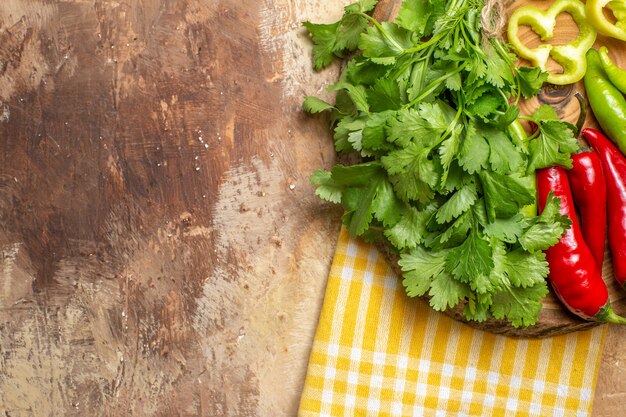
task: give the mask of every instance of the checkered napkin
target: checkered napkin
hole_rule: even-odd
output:
[[[298,416],[589,416],[605,332],[604,327],[545,339],[519,339],[499,336],[471,328],[430,309],[426,302],[406,296],[400,281],[374,247],[350,238],[345,228],[340,235],[310,358]]]

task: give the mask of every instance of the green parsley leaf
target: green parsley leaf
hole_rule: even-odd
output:
[[[342,18],[341,22],[336,31],[336,39],[334,47],[334,52],[341,52],[345,50],[351,51],[356,49],[361,35],[368,27],[368,22],[366,18],[360,15],[348,14]]]
[[[379,150],[389,150],[394,148],[386,139],[387,138],[386,131],[388,122],[396,114],[390,110],[389,112],[373,113],[366,122],[362,132],[362,145],[364,149]]]
[[[388,110],[395,110],[400,108],[403,104],[402,99],[397,81],[390,79],[384,78],[375,82],[374,84],[368,92],[369,103],[373,111],[378,112],[382,112]]]
[[[352,235],[356,236],[360,236],[369,229],[370,225],[374,218],[374,211],[373,202],[376,196],[378,183],[378,180],[369,185],[361,188],[351,188],[344,191],[342,197],[342,204],[348,209],[344,217],[344,221]],[[352,205],[353,209],[349,210]]]
[[[411,144],[405,148],[391,152],[387,155],[382,157],[381,161],[387,172],[391,175],[390,179],[400,198],[405,201],[414,200],[425,202],[433,198],[433,189],[439,181],[441,168],[434,160],[429,157],[429,148],[422,148],[415,144]]]
[[[535,324],[542,306],[542,300],[548,294],[547,284],[543,282],[527,288],[519,287],[506,287],[494,294],[491,308],[491,312],[496,319],[507,319],[516,327],[525,327]]]
[[[451,225],[444,225],[444,227],[436,230],[428,235],[425,240],[424,245],[429,248],[434,250],[447,249],[458,246],[464,242],[472,225],[472,219],[468,211],[459,216]]]
[[[404,28],[415,33],[419,37],[431,35],[436,18],[441,14],[441,8],[444,2],[434,2],[426,0],[404,0],[401,5],[396,22]]]
[[[475,301],[474,297],[470,297],[464,309],[464,314],[467,320],[482,322],[486,321],[489,316],[489,307],[491,303],[491,299],[484,303],[480,303]]]
[[[488,90],[473,101],[471,105],[468,105],[468,109],[475,115],[487,120],[491,116],[507,105],[507,103],[501,95],[496,91],[490,91]]]
[[[345,12],[341,20],[331,24],[318,24],[310,22],[303,22],[313,42],[313,58],[315,70],[320,70],[331,64],[336,57],[342,57],[345,51],[352,51],[357,48],[361,34],[369,28],[367,18],[364,13],[372,11],[377,3],[377,0],[361,0],[345,7]]]
[[[334,203],[340,203],[342,196],[342,187],[339,186],[334,182],[330,171],[320,170],[316,170],[311,176],[310,180],[312,184],[318,186],[316,189],[315,194],[324,200]]]
[[[519,241],[523,248],[529,251],[534,251],[545,250],[554,245],[559,241],[564,231],[563,227],[560,224],[539,222],[532,226],[520,237]]]
[[[410,166],[414,165],[418,167],[427,163],[430,150],[415,143],[410,143],[407,147],[393,151],[381,158],[382,164],[390,175],[404,173],[408,170]]]
[[[338,152],[347,152],[357,150],[361,150],[353,148],[353,145],[356,141],[355,132],[361,132],[365,126],[365,121],[362,119],[357,119],[350,117],[345,117],[336,125],[334,133],[335,147]]]
[[[493,171],[502,174],[506,174],[514,172],[518,172],[524,163],[523,155],[519,151],[512,142],[508,135],[505,131],[491,127],[482,127],[481,133],[488,143],[490,148],[489,159],[489,163]]]
[[[478,54],[472,53],[470,56],[471,63],[468,76],[466,80],[468,84],[474,84],[480,79],[482,83],[486,83],[486,76],[488,69],[484,56]]]
[[[463,213],[470,209],[470,207],[477,201],[477,191],[475,183],[471,182],[464,186],[451,196],[437,211],[436,219],[438,223],[445,223],[449,222],[453,219],[458,217]]]
[[[559,241],[564,231],[563,227],[559,224],[538,222],[527,230],[519,239],[520,243],[525,250],[532,251],[536,251],[545,250],[554,245]]]
[[[535,96],[539,91],[544,83],[547,82],[548,73],[537,67],[528,67],[522,66],[517,69],[516,73],[516,77],[518,81],[521,95],[527,99]]]
[[[549,272],[549,267],[544,253],[540,251],[534,252],[527,252],[521,249],[517,249],[507,253],[505,259],[505,270],[511,284],[516,287],[531,287],[545,282],[545,278]]]
[[[352,148],[358,151],[362,151],[362,145],[363,129],[359,130],[351,131],[348,135],[348,142],[351,144]]]
[[[471,294],[470,288],[467,284],[460,282],[453,278],[445,272],[433,278],[429,292],[430,299],[429,304],[435,311],[442,311],[454,307],[463,299]]]
[[[460,74],[459,73],[455,73],[446,79],[445,84],[448,89],[455,91],[460,91],[462,88],[462,79]]]
[[[442,167],[441,185],[448,190],[451,190],[459,186],[449,180],[450,172],[459,150],[461,141],[461,136],[464,128],[458,124],[451,132],[449,136],[441,142],[441,145],[438,150]],[[453,172],[460,175],[461,173],[460,168]],[[458,165],[454,165],[454,167],[458,167]]]
[[[494,87],[490,85],[485,82],[484,78],[480,78],[475,80],[471,82],[466,78],[463,82],[463,88],[462,92],[466,105],[470,106],[475,103],[477,99],[494,88]]]
[[[488,276],[493,268],[492,249],[490,242],[480,237],[478,233],[472,230],[463,244],[449,251],[446,260],[446,270],[459,280],[468,283],[482,275]]]
[[[398,263],[403,272],[403,285],[405,286],[408,296],[413,297],[423,295],[429,290],[432,280],[443,273],[445,264],[446,252],[437,252],[427,251],[423,248],[418,246],[407,253],[401,254]]]
[[[334,91],[345,90],[348,96],[354,104],[356,109],[365,113],[369,112],[369,106],[368,102],[367,91],[365,87],[361,85],[353,85],[345,81],[340,81],[329,87],[328,91]]]
[[[549,105],[543,104],[533,112],[532,118],[536,120],[536,122],[547,121],[559,121],[559,117],[554,108]]]
[[[356,117],[357,110],[352,99],[346,90],[340,90],[336,92],[335,105],[338,114],[335,123],[338,119],[340,121],[344,118],[349,116]]]
[[[392,58],[386,63],[391,64],[395,62],[395,58],[402,54],[405,50],[410,48],[414,45],[411,40],[411,32],[393,23],[387,22],[383,22],[378,26],[369,26],[366,32],[361,35],[358,46],[363,52],[363,56],[370,58]]]
[[[343,191],[342,196],[342,204],[345,208],[346,212],[343,217],[343,222],[347,227],[352,236],[359,236],[368,230],[373,219],[374,213],[372,206],[372,202],[376,195],[377,180],[369,185],[358,188],[348,188]]]
[[[490,238],[489,241],[491,245],[493,266],[489,274],[483,274],[473,283],[472,287],[476,292],[478,302],[482,304],[484,303],[491,304],[492,300],[492,296],[495,291],[510,283],[505,271],[505,262],[507,251],[507,246],[501,241],[496,238]]]
[[[560,214],[560,199],[556,198],[550,192],[545,206],[540,216],[535,219],[535,223],[529,227],[519,239],[521,246],[527,251],[532,252],[545,250],[556,244],[571,224],[571,220],[566,216]]]
[[[353,235],[358,236],[367,231],[374,218],[387,226],[391,226],[399,221],[402,210],[402,204],[395,195],[384,171],[378,163],[372,162],[349,166],[336,165],[331,171],[332,186],[344,187],[341,196],[341,202],[347,210],[343,220]]]
[[[466,172],[458,165],[458,161],[454,158],[451,162],[449,167],[446,172],[443,173],[448,175],[447,176],[443,185],[442,193],[447,194],[455,190],[459,189],[465,184],[470,181],[474,180],[472,176],[468,176]],[[445,170],[444,156],[441,156],[442,164]],[[445,141],[444,141],[440,150],[441,150]]]
[[[384,231],[384,234],[397,249],[413,249],[419,244],[423,243],[428,232],[426,226],[435,209],[432,205],[427,208],[419,212],[415,207],[409,207],[408,209],[394,226]]]
[[[316,97],[312,96],[306,96],[303,105],[304,110],[312,114],[316,113],[320,113],[327,110],[334,108],[332,105]]]
[[[377,0],[361,0],[344,7],[344,10],[349,13],[363,13],[372,11],[374,9],[378,2]]]
[[[540,136],[529,143],[529,162],[527,172],[529,173],[539,169],[555,165],[560,165],[568,168],[572,168],[571,154],[578,150],[578,145],[573,133],[565,124],[555,120],[549,120],[538,123]]]
[[[458,159],[460,165],[467,173],[472,174],[485,168],[486,168],[490,149],[488,144],[483,135],[479,134],[476,124],[474,122],[470,122],[466,128],[465,134],[462,140]]]
[[[508,126],[519,118],[520,112],[519,108],[514,106],[508,106],[505,111],[499,111],[495,112],[492,119],[486,121],[487,124],[491,126],[497,127],[501,129],[506,129]]]
[[[437,100],[431,103],[421,103],[419,107],[419,111],[422,117],[428,121],[431,131],[436,133],[443,132],[446,130],[455,118],[456,112],[450,105],[441,100]]]
[[[496,87],[503,88],[507,85],[513,85],[514,83],[513,71],[508,62],[497,53],[493,47],[489,46],[486,50],[486,59],[485,64],[489,70],[485,74],[486,81]]]
[[[479,175],[483,189],[488,218],[491,223],[498,217],[505,218],[513,216],[524,206],[534,202],[534,197],[530,190],[517,179],[510,175],[503,175],[495,172],[481,171]]]
[[[427,202],[431,200],[434,196],[434,192],[428,183],[427,183],[420,178],[418,171],[412,170],[406,175],[402,174],[389,176],[396,193],[400,199],[406,202],[412,201]]]
[[[457,305],[461,300],[470,295],[470,290],[468,285],[453,279],[449,274],[444,271],[446,255],[446,252],[427,252],[422,247],[417,247],[407,254],[402,254],[399,264],[404,272],[404,276],[403,283],[409,296],[422,296],[428,291],[430,298],[429,304],[436,310],[441,311]]]
[[[388,140],[402,147],[408,146],[413,140],[418,141],[424,146],[428,146],[432,141],[430,124],[417,110],[410,108],[405,108],[398,111],[395,119],[389,119]]]
[[[369,86],[373,84],[379,79],[384,77],[388,70],[386,66],[375,63],[361,55],[358,55],[348,62],[345,70],[346,78],[351,84]]]
[[[376,193],[371,205],[375,218],[386,226],[390,227],[398,223],[401,218],[402,210],[403,206],[397,197],[396,197],[392,187],[388,180],[381,178],[376,186]]]
[[[492,284],[494,291],[510,286],[511,284],[507,275],[505,265],[506,261],[507,247],[505,243],[495,238],[489,238],[493,248],[492,255],[494,265],[489,275],[489,280]],[[488,303],[491,304],[492,300]]]
[[[347,166],[339,165],[334,166],[331,171],[332,178],[338,186],[358,187],[367,185],[378,178],[384,177],[385,175],[379,162],[367,162],[359,164]]]
[[[313,51],[314,69],[318,71],[330,65],[335,57],[334,53],[336,49],[336,33],[340,23],[338,22],[331,24],[317,24],[309,22],[304,22],[303,25],[307,28],[312,40],[314,44]]]
[[[484,229],[485,234],[507,243],[515,243],[524,232],[524,219],[523,214],[519,213],[511,217],[503,219],[496,218],[493,222],[487,224]]]

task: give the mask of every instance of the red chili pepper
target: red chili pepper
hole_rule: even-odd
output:
[[[607,196],[606,185],[602,167],[602,162],[597,152],[591,151],[584,151],[572,156],[573,167],[567,171],[573,197],[575,204],[579,211],[582,233],[585,241],[592,253],[597,269],[601,274],[604,257],[607,223]]]
[[[586,127],[582,132],[586,139],[597,152],[602,162],[607,185],[608,219],[608,238],[609,246],[612,256],[614,276],[622,287],[626,282],[626,159],[611,141],[600,132]]]
[[[626,320],[615,313],[611,308],[607,288],[597,268],[591,251],[585,242],[578,221],[566,171],[563,167],[550,167],[537,171],[538,204],[541,211],[544,208],[550,192],[560,199],[560,213],[569,217],[572,222],[570,227],[565,233],[557,244],[546,250],[546,257],[550,270],[549,278],[552,286],[557,295],[566,307],[573,313],[585,319],[603,322],[626,324]]]

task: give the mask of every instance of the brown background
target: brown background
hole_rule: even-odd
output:
[[[340,16],[344,0],[217,1],[213,0],[1,0],[0,17],[0,415],[14,416],[294,416],[339,225],[340,212],[315,198],[307,178],[312,170],[333,165],[334,153],[325,121],[303,115],[300,106],[304,94],[322,95],[325,84],[338,76],[336,67],[318,75],[311,71],[310,47],[300,21],[332,21]],[[595,403],[594,416],[617,416],[626,398],[622,371],[625,338],[622,329],[610,328]]]

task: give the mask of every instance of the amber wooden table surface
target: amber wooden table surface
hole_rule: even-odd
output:
[[[322,94],[325,83],[337,77],[336,68],[314,75],[310,62],[310,47],[300,21],[331,21],[339,17],[346,0],[229,0],[1,0],[0,11],[0,416],[294,416],[339,226],[340,212],[315,198],[307,177],[313,169],[333,165],[334,153],[324,121],[303,115],[300,106],[304,94]],[[613,327],[608,333],[593,416],[619,416],[626,398],[623,374],[625,331]]]

